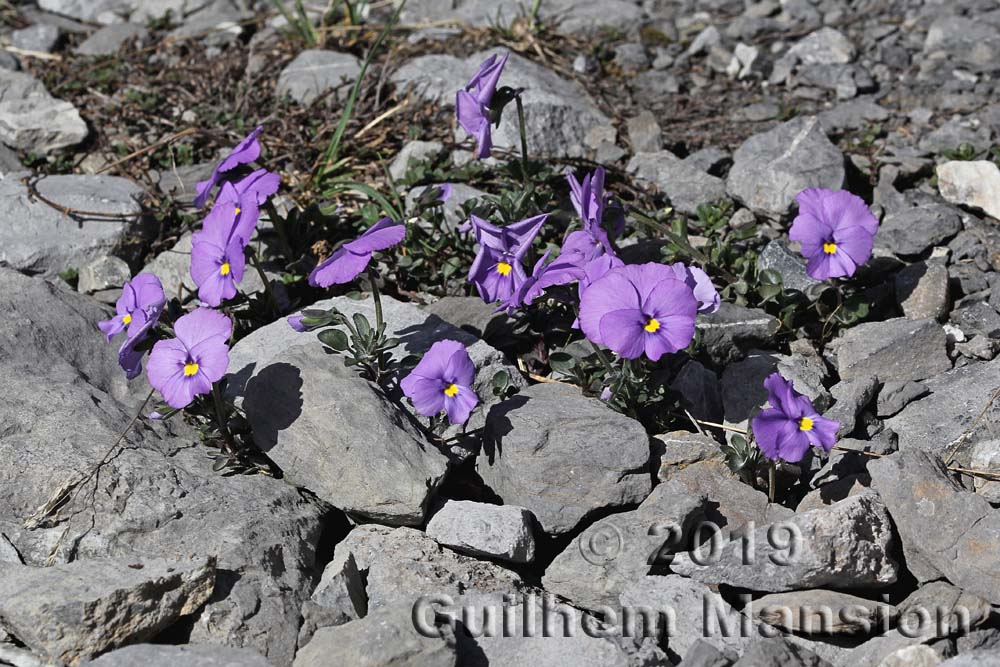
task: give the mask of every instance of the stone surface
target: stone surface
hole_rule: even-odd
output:
[[[900,615],[912,621],[913,625],[922,620],[929,618],[928,622],[941,623],[942,635],[958,632],[966,634],[972,629],[984,623],[992,613],[991,605],[983,598],[965,591],[944,581],[934,581],[920,587],[897,605]]]
[[[897,612],[895,607],[886,603],[874,601],[837,591],[815,589],[765,595],[754,600],[744,613],[752,613],[756,619],[768,625],[799,634],[820,635],[843,634],[870,634],[888,625],[895,619]]]
[[[443,144],[437,141],[415,141],[405,143],[389,166],[389,173],[394,179],[399,180],[405,177],[412,164],[425,160],[437,154],[443,150]]]
[[[506,503],[523,507],[531,511],[544,531],[552,535],[571,532],[591,512],[636,505],[649,494],[651,483],[649,472],[650,448],[648,437],[639,423],[608,408],[599,400],[582,396],[578,388],[555,384],[540,384],[528,388],[492,408],[487,419],[485,442],[477,463],[477,469],[485,484]]]
[[[711,438],[705,435],[680,431],[653,436],[654,456],[654,467],[658,479],[664,482],[669,480],[673,474],[681,471],[689,466],[702,461],[711,460],[721,460],[722,456],[719,444]]]
[[[949,276],[947,268],[936,263],[918,262],[905,268],[896,274],[895,279],[896,297],[906,317],[915,320],[930,318],[941,320],[948,312],[950,301]]]
[[[367,612],[367,600],[364,581],[353,554],[349,552],[340,555],[328,564],[319,583],[309,599],[322,608],[336,612],[339,617],[336,625],[363,617]]]
[[[470,501],[448,500],[430,519],[426,528],[427,535],[443,545],[471,555],[496,558],[517,563],[530,563],[534,560],[535,546],[532,530],[532,514],[524,508],[505,505],[492,505]]]
[[[627,126],[628,136],[634,153],[646,153],[659,151],[662,146],[662,131],[653,112],[646,110],[627,120]]]
[[[806,274],[806,264],[801,254],[792,252],[784,242],[775,240],[768,243],[760,253],[757,265],[758,271],[771,270],[777,271],[781,275],[783,287],[804,292],[811,287],[821,282]]]
[[[42,155],[58,149],[77,144],[85,139],[88,133],[87,127],[76,108],[70,103],[52,97],[40,82],[28,74],[0,68],[0,142],[14,148]]]
[[[886,216],[879,228],[875,243],[876,247],[883,248],[899,255],[919,255],[933,246],[938,245],[957,234],[962,228],[961,217],[954,208],[946,205],[931,205],[905,209]]]
[[[149,40],[149,32],[145,27],[131,23],[115,23],[101,28],[96,31],[76,47],[75,52],[81,55],[94,56],[110,55],[114,54],[129,45],[142,46]]]
[[[703,171],[694,165],[678,158],[668,151],[662,150],[650,153],[638,153],[628,162],[627,171],[635,175],[638,180],[654,185],[666,194],[673,208],[684,214],[694,214],[699,205],[717,202],[726,198],[726,186],[722,180]]]
[[[1000,170],[994,162],[984,161],[952,161],[943,163],[937,167],[938,187],[942,197],[951,203],[967,206],[981,210],[991,217],[1000,219]]]
[[[79,268],[77,290],[84,293],[92,293],[108,289],[121,288],[124,282],[130,280],[131,272],[126,262],[118,257],[108,256],[98,258]]]
[[[719,422],[723,416],[723,405],[719,379],[714,372],[696,360],[689,360],[678,372],[670,383],[670,389],[677,393],[682,407],[690,413],[694,418],[715,422]]]
[[[280,73],[276,86],[276,95],[289,97],[306,107],[330,91],[347,90],[360,74],[361,64],[357,57],[350,54],[314,49],[308,49],[299,53]]]
[[[62,206],[88,211],[125,216],[121,221],[89,218],[75,219],[38,200],[31,201],[26,184],[10,179],[0,180],[0,264],[28,273],[51,277],[69,268],[79,268],[92,260],[106,256],[121,246],[129,233],[142,227],[138,217],[142,210],[138,199],[142,193],[139,187],[127,179],[109,176],[60,175],[42,178],[35,184],[40,194]]]
[[[332,508],[306,497],[284,482],[260,475],[221,476],[213,471],[205,449],[194,445],[199,437],[178,421],[164,426],[143,424],[125,434],[121,448],[54,518],[36,513],[59,490],[94,468],[129,424],[146,392],[136,385],[129,389],[117,364],[117,345],[108,345],[94,325],[110,312],[67,288],[0,268],[0,371],[5,379],[0,393],[0,530],[30,566],[110,557],[139,560],[178,554],[216,558],[216,589],[204,608],[184,623],[191,642],[253,648],[279,665],[292,661],[301,605],[313,590],[316,552],[324,517]],[[44,382],[39,381],[39,368],[45,368]]]
[[[15,30],[10,33],[11,44],[17,48],[25,50],[46,53],[51,52],[56,46],[60,38],[59,29],[55,26],[50,24],[38,23],[19,30]]]
[[[570,542],[547,568],[543,580],[545,589],[571,601],[575,605],[595,611],[605,605],[615,607],[621,593],[630,582],[648,573],[651,568],[669,563],[672,554],[682,549],[696,521],[703,515],[705,500],[701,494],[691,492],[682,484],[672,481],[658,485],[644,502],[635,510],[609,516],[592,524]]]
[[[723,300],[719,310],[712,314],[700,316],[696,323],[696,327],[701,336],[702,346],[715,363],[725,363],[739,358],[747,349],[764,346],[772,341],[779,327],[779,321],[762,310],[744,307]]]
[[[786,122],[764,133],[755,135],[746,140],[735,153],[727,181],[727,190],[729,195],[757,213],[772,218],[782,218],[791,212],[795,197],[803,188],[818,187],[839,190],[843,186],[845,172],[843,155],[826,137],[817,117],[802,117]]]
[[[133,667],[138,664],[147,667],[176,667],[181,664],[187,667],[271,667],[271,663],[264,657],[250,650],[215,646],[190,644],[177,646],[157,644],[138,644],[111,651],[91,662],[85,663],[85,667]]]
[[[788,667],[826,667],[829,663],[809,649],[783,637],[776,637],[762,640],[751,645],[738,661],[734,662],[732,667],[763,667],[764,665]]]
[[[915,320],[897,318],[881,322],[869,322],[852,327],[842,336],[831,343],[831,348],[836,351],[838,371],[842,379],[850,379],[864,376],[877,378],[884,382],[891,380],[922,380],[939,374],[950,369],[951,365],[945,350],[946,343],[944,330],[933,319]]]
[[[46,568],[7,564],[0,566],[0,624],[23,644],[53,660],[71,662],[92,657],[113,648],[151,638],[181,617],[195,613],[211,596],[215,582],[215,560],[208,558],[182,560],[126,558],[82,561]]]
[[[1000,602],[1000,517],[983,497],[966,490],[949,474],[941,460],[932,453],[920,451],[902,451],[894,455],[871,462],[868,467],[874,488],[884,500],[898,531],[908,569],[923,581],[944,576],[953,584],[992,603]]]
[[[855,58],[855,48],[848,38],[842,33],[830,27],[824,27],[808,35],[797,42],[790,48],[788,53],[796,57],[800,63],[807,65],[822,64],[844,64],[849,63]]]
[[[877,406],[877,415],[881,417],[890,417],[898,413],[910,403],[928,394],[928,389],[924,384],[910,380],[894,380],[885,383],[879,391]]]
[[[581,157],[586,153],[584,138],[590,128],[610,125],[610,119],[599,110],[590,97],[577,83],[562,78],[554,72],[512,53],[504,69],[501,84],[526,88],[522,96],[526,116],[528,145],[534,155]],[[403,65],[391,77],[397,86],[411,87],[425,99],[438,100],[443,104],[454,104],[455,92],[465,86],[481,62],[497,50],[491,49],[473,55],[464,60],[448,55],[421,56]],[[500,126],[491,130],[494,147],[518,150],[520,145],[516,114],[511,106],[504,115]]]
[[[711,547],[674,557],[670,570],[705,583],[718,584],[723,583],[753,590],[776,592],[822,587],[840,588],[883,587],[896,581],[898,567],[892,556],[893,532],[888,513],[876,494],[868,492],[858,495],[826,508],[798,514],[776,524],[769,538],[769,526],[756,529],[753,534],[754,559],[743,558],[741,541],[733,541],[712,552]]]

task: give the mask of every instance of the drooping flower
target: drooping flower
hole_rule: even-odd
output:
[[[820,280],[853,275],[857,268],[868,260],[872,251],[874,238],[878,228],[878,221],[861,198],[846,191],[835,191],[819,188],[809,188],[798,194],[799,211],[788,234],[791,240],[800,242],[803,256],[808,260],[806,270],[811,277]]]
[[[134,332],[129,332],[126,339],[120,347],[118,355],[118,363],[125,373],[126,379],[131,380],[139,376],[142,370],[142,362],[146,349],[140,349],[139,345],[146,340],[149,332],[158,322],[161,313],[158,309],[154,315],[150,316],[140,328]]]
[[[602,277],[593,282],[583,293],[580,306],[580,326],[587,338],[596,344],[604,345],[625,358],[636,358],[644,354],[654,362],[666,353],[672,353],[685,348],[693,338],[698,304],[691,288],[677,278],[670,267],[655,262],[639,265],[628,265],[611,269]]]
[[[141,273],[123,284],[122,293],[116,303],[116,315],[111,319],[99,322],[97,326],[105,334],[108,341],[125,329],[129,337],[136,335],[146,322],[153,318],[157,320],[166,300],[161,283],[156,275],[149,273]]]
[[[692,290],[699,304],[698,313],[709,314],[716,312],[721,304],[721,298],[708,275],[699,268],[677,262],[670,266],[679,280],[685,282]]]
[[[764,385],[768,392],[768,402],[771,407],[763,410],[752,419],[752,429],[755,440],[762,451],[769,459],[793,462],[800,461],[810,447],[820,447],[828,453],[836,442],[840,423],[820,416],[809,399],[794,390],[793,384],[776,372],[765,378]]]
[[[304,316],[301,314],[293,315],[286,318],[288,325],[294,330],[301,333],[309,330],[308,329],[302,322]]]
[[[561,256],[552,261],[547,263],[550,252],[546,252],[536,263],[532,272],[515,292],[506,300],[502,304],[499,309],[511,312],[524,306],[529,306],[549,287],[568,284],[580,280],[584,275],[584,270],[574,261],[565,259]]]
[[[470,216],[470,223],[479,247],[476,257],[471,267],[468,280],[474,284],[482,299],[486,302],[507,301],[521,286],[527,278],[522,263],[522,259],[529,249],[536,235],[547,218],[546,213],[503,227],[498,227],[476,216]]]
[[[458,91],[456,98],[456,116],[461,127],[475,138],[478,146],[477,158],[487,158],[492,148],[490,103],[494,94],[504,66],[510,54],[505,54],[499,60],[495,53],[481,64],[476,73],[463,90]]]
[[[178,319],[174,324],[175,339],[157,341],[149,357],[147,374],[151,385],[161,393],[167,404],[176,409],[185,408],[197,395],[210,393],[214,382],[222,378],[228,368],[229,352],[227,343],[232,331],[232,321],[222,313],[208,308],[199,308]]]
[[[410,398],[417,412],[430,418],[445,409],[451,424],[465,423],[480,400],[473,388],[475,377],[475,368],[464,345],[457,341],[446,339],[435,342],[408,376],[401,381],[400,386],[406,396]]]
[[[258,138],[264,127],[260,125],[236,145],[229,155],[216,165],[210,178],[196,184],[197,195],[193,202],[198,209],[204,206],[212,190],[225,173],[241,165],[254,161],[259,157],[261,149]]]
[[[193,235],[191,256],[190,273],[198,288],[199,299],[210,306],[217,307],[225,300],[233,298],[237,292],[236,284],[242,280],[246,261],[244,251],[246,245],[239,230],[240,209],[231,201],[216,203],[204,222],[202,231]]]
[[[315,287],[329,287],[330,285],[350,282],[366,269],[375,251],[387,249],[401,242],[406,234],[405,225],[394,223],[389,217],[381,219],[356,239],[343,245],[313,270],[309,277],[309,284]]]
[[[231,203],[235,205],[235,217],[233,221],[231,234],[235,234],[244,246],[249,244],[257,225],[260,213],[259,209],[277,190],[280,185],[280,175],[259,168],[238,181],[223,183],[216,201],[216,207],[221,203]]]

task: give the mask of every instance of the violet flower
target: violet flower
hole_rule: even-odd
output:
[[[232,321],[222,313],[208,308],[199,308],[177,319],[174,325],[175,339],[157,341],[149,357],[147,374],[151,385],[161,393],[167,404],[176,409],[181,409],[189,405],[196,395],[211,393],[213,383],[222,378],[228,368],[229,360],[228,340],[232,332]]]
[[[234,228],[232,233],[239,237],[243,245],[247,245],[252,237],[259,219],[259,210],[269,197],[276,193],[280,183],[280,176],[276,174],[260,168],[238,181],[223,183],[216,201],[216,206],[222,203],[233,203],[236,207],[236,217],[233,223]]]
[[[258,138],[264,127],[259,125],[253,132],[238,143],[226,158],[216,165],[210,179],[196,183],[197,195],[193,202],[198,209],[204,206],[212,190],[221,178],[223,173],[230,171],[240,165],[254,161],[259,157],[261,149]]]
[[[298,332],[304,332],[308,331],[308,327],[305,326],[302,321],[304,316],[301,314],[293,315],[286,318],[286,321],[290,327],[294,330]]]
[[[593,173],[586,176],[579,182],[571,172],[566,175],[571,190],[570,199],[583,224],[583,228],[568,235],[563,247],[563,255],[570,251],[581,253],[583,264],[604,253],[613,254],[609,235],[604,226],[607,198],[604,191],[605,171],[603,167],[598,167]],[[624,230],[624,218],[621,214],[614,216],[612,234],[618,237]]]
[[[801,460],[809,448],[815,446],[829,452],[837,440],[840,423],[820,416],[809,399],[795,391],[792,383],[775,371],[765,379],[764,386],[768,391],[768,402],[772,407],[763,410],[752,419],[752,432],[759,447],[769,459],[796,462]]]
[[[865,263],[871,255],[874,237],[878,228],[878,221],[861,198],[846,191],[835,191],[819,188],[809,188],[798,194],[799,212],[793,222],[789,234],[791,240],[800,242],[802,254],[807,260],[806,272],[812,277],[819,280],[853,275],[858,266]]]
[[[479,247],[476,257],[470,269],[468,281],[474,284],[482,299],[488,303],[509,300],[527,279],[522,263],[522,259],[529,249],[534,239],[548,215],[544,214],[502,227],[497,227],[476,216],[470,216],[470,223]]]
[[[217,202],[203,224],[203,230],[193,235],[190,269],[191,276],[198,287],[199,300],[216,308],[224,300],[233,298],[237,292],[236,284],[242,280],[246,261],[244,253],[245,244],[240,233],[239,216],[241,211],[232,201]]]
[[[606,346],[622,357],[631,359],[644,355],[656,362],[664,353],[672,353],[687,347],[693,337],[698,304],[691,288],[677,278],[670,267],[655,262],[639,265],[628,265],[611,269],[583,292],[580,307],[579,323],[586,337],[593,343]]]
[[[475,137],[478,146],[477,157],[481,159],[489,156],[492,148],[490,103],[494,94],[504,66],[510,54],[505,54],[498,61],[496,53],[481,64],[476,73],[463,90],[458,91],[456,98],[456,114],[458,122],[465,131]]]
[[[111,319],[99,322],[97,326],[106,336],[108,342],[121,331],[126,330],[129,337],[134,337],[149,319],[157,319],[166,301],[161,283],[156,275],[149,273],[140,273],[131,280],[123,283],[122,292],[116,303],[116,315]]]
[[[686,283],[692,290],[699,304],[698,313],[709,314],[716,312],[721,304],[721,298],[708,275],[700,268],[684,265],[681,261],[670,265],[678,279]]]
[[[329,287],[330,285],[350,282],[366,269],[375,251],[384,250],[401,242],[406,234],[405,225],[395,223],[387,217],[381,219],[356,239],[343,245],[313,270],[309,277],[309,285],[316,287]]]
[[[139,345],[145,341],[149,332],[158,322],[161,313],[159,309],[154,314],[150,316],[136,332],[130,332],[119,349],[118,358],[118,363],[125,373],[126,379],[131,380],[139,376],[142,370],[142,362],[146,349],[139,349]]]
[[[580,280],[584,275],[584,270],[575,261],[565,259],[561,256],[551,262],[546,263],[551,252],[546,252],[543,256],[535,265],[532,272],[515,292],[503,303],[499,309],[509,312],[532,304],[533,300],[539,297],[549,287],[568,284]]]
[[[466,422],[480,400],[473,388],[476,370],[464,345],[457,341],[446,339],[435,342],[408,376],[400,382],[400,386],[406,396],[410,398],[417,412],[430,418],[445,409],[451,424],[461,424]]]

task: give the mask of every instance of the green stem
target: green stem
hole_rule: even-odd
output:
[[[644,224],[660,232],[672,242],[684,249],[692,258],[698,260],[707,268],[711,263],[708,257],[691,245],[688,240],[676,234],[667,226],[635,208],[628,209],[632,216]],[[716,267],[719,272],[729,281],[734,282],[738,280],[737,276],[720,267]]]
[[[235,447],[227,426],[224,414],[225,413],[222,399],[217,382],[212,384],[212,393],[218,427],[223,438],[226,452],[231,455],[235,454]]]
[[[376,326],[377,338],[381,338],[384,331],[384,324],[382,304],[380,296],[380,292],[378,286],[378,277],[374,269],[369,266],[368,274],[371,287],[375,310],[376,320]]]
[[[280,310],[269,279],[260,264],[256,253],[251,246],[247,246],[251,262],[263,283],[266,296],[272,308],[272,312],[275,317],[280,316]]]
[[[768,476],[768,495],[769,503],[775,503],[776,478],[776,465],[774,461],[769,461]]]
[[[519,131],[521,146],[521,163],[522,175],[525,191],[531,190],[531,185],[528,170],[528,159],[527,142],[526,123],[522,100],[519,92],[515,97],[518,119]]]

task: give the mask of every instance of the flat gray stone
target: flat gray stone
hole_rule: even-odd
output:
[[[855,48],[848,38],[842,33],[830,27],[824,27],[800,39],[789,49],[789,53],[797,58],[799,62],[806,65],[825,64],[844,64],[849,63],[855,58]]]
[[[96,259],[79,268],[77,290],[83,293],[92,293],[104,290],[119,288],[132,277],[128,264],[120,258],[113,256],[104,256]]]
[[[138,644],[121,648],[105,654],[91,662],[85,663],[85,667],[133,667],[138,664],[147,667],[176,667],[181,664],[187,667],[272,667],[272,663],[262,656],[252,650],[219,646],[189,644],[179,645],[149,644]]]
[[[733,663],[733,667],[762,667],[766,665],[774,667],[828,667],[829,663],[814,652],[789,638],[781,637],[775,637],[762,640],[752,644],[737,662]]]
[[[668,151],[661,150],[651,153],[638,153],[628,162],[627,171],[633,174],[641,181],[655,185],[667,195],[673,208],[682,213],[695,214],[699,205],[715,203],[726,198],[726,186],[724,181],[703,171],[694,165],[678,158]]]
[[[897,616],[897,609],[892,605],[863,598],[837,591],[815,589],[769,594],[754,600],[743,613],[752,613],[757,620],[789,632],[811,635],[842,635],[871,634],[890,624]]]
[[[448,500],[428,521],[426,533],[440,544],[471,555],[499,559],[517,563],[529,563],[534,560],[535,544],[532,529],[533,518],[530,512],[524,508],[506,505],[494,505],[470,501]]]
[[[55,150],[80,143],[88,136],[88,128],[76,108],[70,103],[52,97],[41,83],[28,74],[0,68],[0,142],[17,149],[44,155]]]
[[[893,529],[886,509],[876,494],[866,492],[826,508],[798,514],[771,526],[757,528],[752,534],[754,558],[744,558],[742,540],[728,542],[713,552],[709,545],[700,550],[676,556],[671,565],[672,571],[708,584],[726,584],[757,591],[778,592],[823,587],[840,588],[883,587],[896,582],[898,567],[893,558]]]
[[[778,240],[773,240],[766,245],[758,257],[758,271],[775,270],[781,275],[784,288],[804,292],[811,287],[821,282],[806,274],[806,263],[800,253],[794,253],[789,250],[785,242]]]
[[[443,143],[436,141],[424,141],[414,140],[404,144],[397,155],[389,165],[389,172],[393,179],[400,180],[404,178],[413,164],[427,159],[437,154],[443,150]]]
[[[578,388],[555,384],[540,384],[528,388],[492,408],[487,419],[484,447],[477,461],[477,469],[483,480],[505,503],[527,508],[532,512],[545,532],[556,535],[570,532],[591,512],[638,504],[649,494],[652,481],[649,473],[650,445],[645,431],[639,423],[610,409],[600,400],[582,396]]]
[[[349,54],[332,51],[309,49],[301,52],[280,73],[276,87],[276,95],[290,97],[300,104],[307,106],[329,91],[345,90],[353,84],[360,74],[361,64],[357,57]]]
[[[877,415],[884,418],[895,415],[912,402],[928,394],[929,390],[924,384],[910,380],[893,380],[885,383],[879,391],[877,406]]]
[[[956,235],[962,228],[961,218],[957,210],[948,205],[925,205],[902,210],[886,216],[881,225],[875,238],[875,246],[899,255],[918,255]]]
[[[907,318],[916,320],[930,318],[941,320],[947,315],[950,304],[949,272],[947,268],[937,263],[918,262],[906,267],[897,273],[894,280],[897,300]]]
[[[764,133],[755,135],[746,140],[735,153],[727,181],[727,193],[756,213],[772,218],[783,218],[791,212],[796,196],[804,189],[817,187],[838,190],[843,186],[845,174],[843,154],[827,138],[817,117],[811,116],[790,120]]]
[[[724,301],[717,312],[706,315],[700,315],[696,322],[696,329],[701,335],[701,345],[715,363],[724,364],[739,358],[749,349],[764,347],[772,341],[780,325],[777,319],[760,309],[748,308]]]
[[[875,377],[884,382],[891,380],[921,380],[935,376],[952,368],[946,352],[946,337],[943,328],[932,319],[914,320],[897,318],[880,322],[866,322],[848,329],[844,335],[830,343],[830,348],[836,352],[838,371],[842,380],[863,377]]]
[[[705,435],[679,431],[653,436],[654,456],[654,466],[658,479],[663,482],[669,481],[672,475],[683,470],[689,466],[702,461],[723,459],[719,443]]]
[[[10,33],[11,44],[17,48],[25,50],[46,53],[50,52],[56,47],[60,36],[59,29],[54,25],[43,23],[37,23],[22,29],[15,30]]]
[[[981,210],[994,219],[1000,219],[1000,169],[992,161],[982,160],[980,161],[952,161],[943,163],[937,167],[938,187],[942,197],[951,203],[970,207]]]
[[[150,639],[182,617],[195,613],[211,596],[215,582],[215,560],[208,557],[188,560],[126,558],[79,561],[51,567],[34,567],[26,565],[0,565],[0,625],[25,645],[55,661],[75,662],[126,644]]]
[[[28,273],[51,277],[68,268],[79,268],[93,260],[112,254],[132,231],[139,228],[142,208],[138,200],[143,191],[130,180],[112,176],[59,175],[42,178],[35,184],[40,194],[62,206],[80,210],[127,216],[121,220],[89,219],[76,220],[39,200],[30,201],[27,186],[14,179],[0,179],[0,264]]]
[[[101,27],[75,48],[77,54],[89,56],[98,56],[115,54],[128,45],[142,46],[149,41],[149,32],[144,26],[133,23],[117,23]]]

